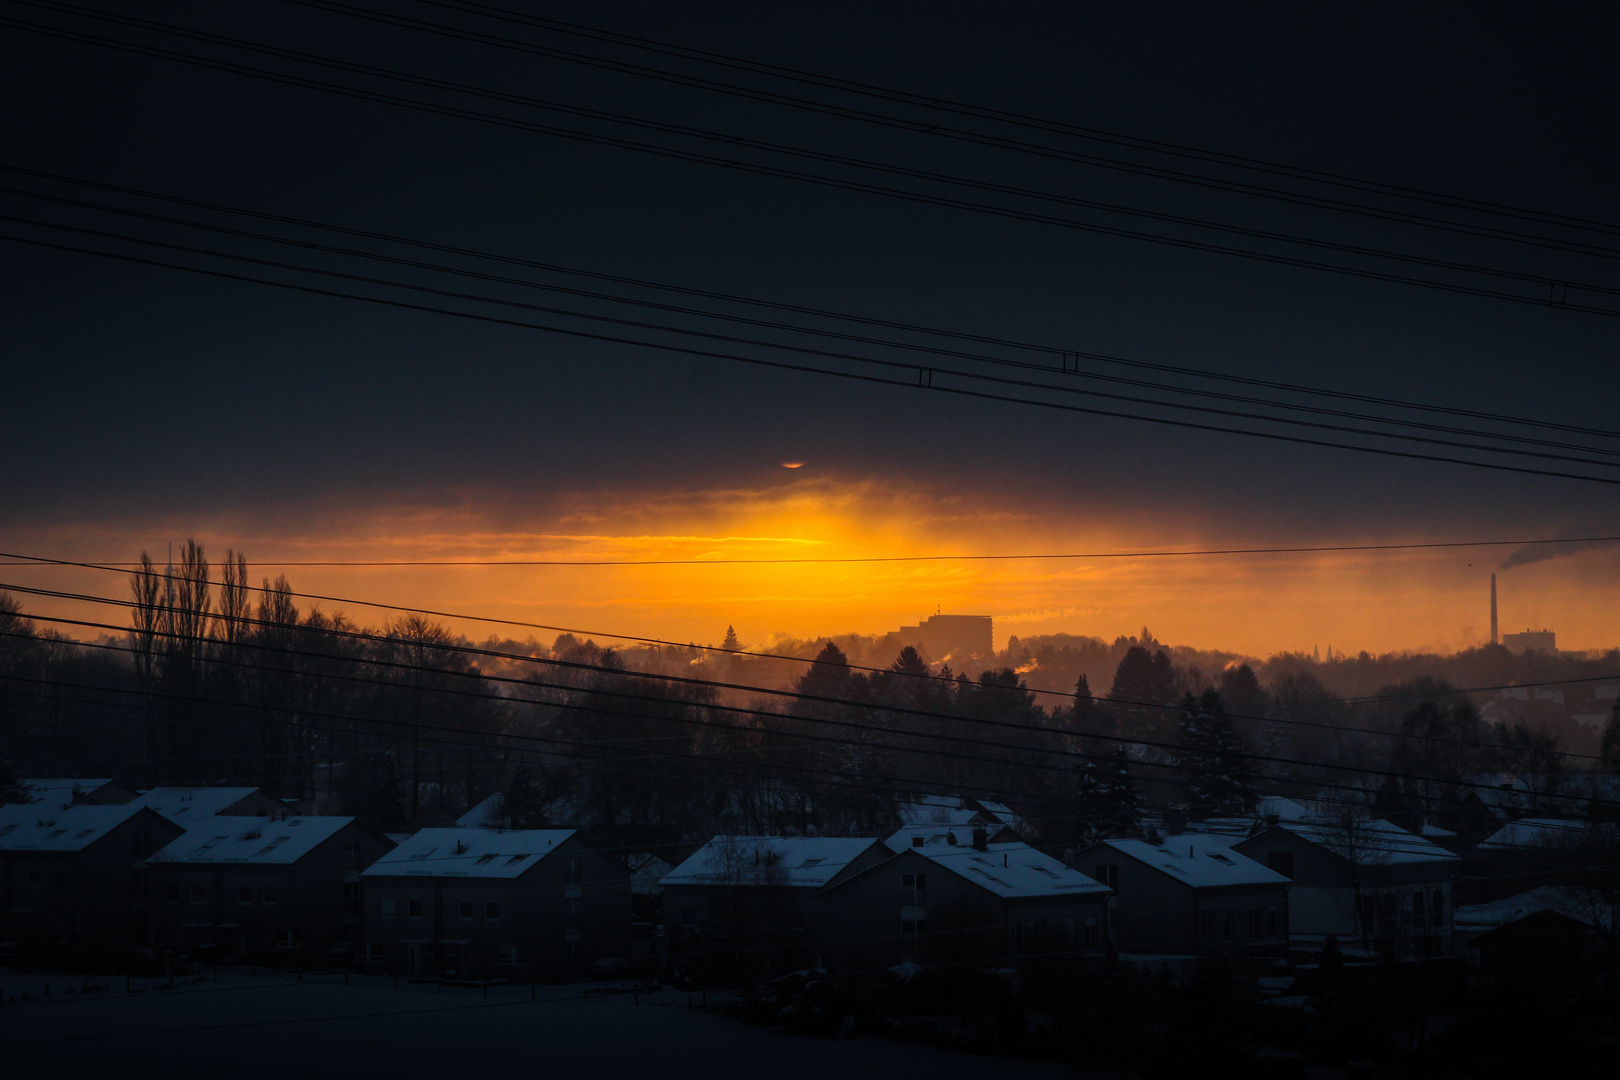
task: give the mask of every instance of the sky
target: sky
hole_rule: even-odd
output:
[[[843,558],[1389,544],[1620,535],[1613,485],[1364,454],[777,369],[371,304],[6,241],[0,245],[0,356],[8,392],[0,440],[0,542],[9,553],[124,562],[188,537],[246,552],[256,577],[284,571],[301,591],[622,633],[716,642],[732,623],[744,640],[888,630],[936,610],[994,615],[998,635],[1134,633],[1146,623],[1160,640],[1241,651],[1460,649],[1488,635],[1487,575],[1500,574],[1503,630],[1552,627],[1566,649],[1616,645],[1616,545],[1166,558],[626,567],[291,567],[288,561]],[[1,165],[651,281],[1138,360],[1612,430],[1614,318],[1266,263],[799,181],[382,104],[41,34],[19,22],[375,86],[364,79],[13,0],[3,0],[0,71],[7,97]],[[1575,217],[1612,221],[1615,16],[1588,6],[1405,5],[867,4],[768,5],[547,5],[546,15],[618,33],[1158,141]],[[234,6],[154,3],[137,14],[169,25],[584,108],[1108,203],[1615,287],[1613,260],[1355,218],[886,129],[348,17],[320,3],[257,0]],[[132,253],[107,231],[287,260],[288,250],[16,194],[152,204],[21,173],[0,174],[4,236]],[[807,88],[422,3],[388,8],[456,27],[795,93]],[[690,151],[691,138],[462,96],[457,105]],[[105,575],[6,567],[1,582],[122,593]],[[801,170],[827,165],[732,148],[732,157]],[[1137,230],[1152,223],[1068,207],[1061,214]],[[296,256],[333,271],[354,265],[307,249]],[[1103,142],[1056,140],[1088,153],[1126,153]],[[224,267],[168,248],[165,259]],[[521,289],[458,283],[515,299]]]

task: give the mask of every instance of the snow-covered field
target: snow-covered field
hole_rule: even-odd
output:
[[[643,995],[638,1006],[631,994],[583,994],[579,988],[541,987],[532,1003],[528,987],[443,988],[355,977],[347,988],[340,977],[316,977],[297,984],[286,977],[221,973],[219,982],[195,983],[135,979],[129,992],[122,977],[90,977],[107,990],[83,993],[84,977],[0,971],[0,1056],[8,1076],[129,1075],[205,1075],[292,1079],[300,1076],[395,1077],[541,1076],[554,1077],[766,1077],[777,1080],[923,1075],[935,1080],[987,1076],[1054,1080],[1066,1071],[1055,1065],[976,1057],[871,1038],[843,1041],[797,1037],[686,1009],[686,994]]]

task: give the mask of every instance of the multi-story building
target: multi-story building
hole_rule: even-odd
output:
[[[386,971],[416,977],[502,978],[517,981],[559,978],[586,971],[597,961],[630,957],[631,873],[625,864],[602,851],[575,830],[497,830],[478,828],[423,828],[362,872],[368,951]]]
[[[1074,865],[1117,892],[1117,907],[1110,921],[1116,950],[1121,953],[1186,956],[1220,952],[1237,959],[1254,957],[1285,958],[1289,939],[1289,877],[1231,849],[1231,839],[1208,834],[1178,833],[1155,839],[1105,840],[1075,855]]]
[[[385,835],[351,817],[293,817],[265,818],[220,815],[196,820],[186,832],[147,859],[143,906],[154,943],[198,958],[303,965],[325,962],[332,953],[363,946],[360,872],[395,846]]]

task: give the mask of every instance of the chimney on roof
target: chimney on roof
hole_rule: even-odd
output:
[[[981,825],[977,825],[973,827],[972,836],[972,842],[975,849],[982,852],[987,851],[988,845],[988,838],[986,829]]]

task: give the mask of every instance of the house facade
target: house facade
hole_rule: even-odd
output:
[[[823,932],[816,948],[828,966],[855,972],[882,970],[904,961],[934,964],[970,964],[1002,967],[1078,969],[1088,958],[1100,958],[1107,945],[1111,889],[1020,842],[992,844],[981,840],[980,844],[953,845],[939,839],[917,846],[908,846],[879,863],[830,884],[822,890]]]
[[[1099,842],[1075,856],[1074,866],[1115,891],[1119,899],[1111,920],[1114,948],[1120,953],[1166,956],[1198,956],[1218,951],[1236,960],[1286,957],[1289,937],[1289,878],[1232,850],[1229,838],[1181,832],[1155,840],[1111,840]]]
[[[819,966],[818,943],[826,937],[821,890],[890,857],[892,853],[876,838],[717,836],[661,879],[664,939],[671,961],[695,979],[761,978],[800,968]]]
[[[365,870],[361,875],[368,953],[382,970],[409,977],[450,977],[520,981],[559,979],[589,971],[594,962],[630,957],[631,875],[627,865],[600,850],[575,830],[494,830],[476,827],[421,829]]]
[[[142,904],[155,945],[201,959],[301,966],[324,963],[335,954],[364,945],[360,872],[395,846],[385,835],[351,817],[300,817],[266,818],[219,815],[199,821],[146,861],[146,887]]]
[[[1318,950],[1329,936],[1335,936],[1345,948],[1357,947],[1393,958],[1441,957],[1452,949],[1452,881],[1462,860],[1431,841],[1380,819],[1351,819],[1343,822],[1299,821],[1276,825],[1234,845],[1233,850],[1266,866],[1289,879],[1290,936],[1296,949]]]
[[[120,944],[143,938],[145,929],[136,907],[147,885],[140,867],[148,856],[180,835],[183,830],[156,812],[138,805],[52,804],[35,803],[0,806],[0,890],[4,896],[1,913],[8,937],[17,942],[34,937],[59,941],[78,939]]]

